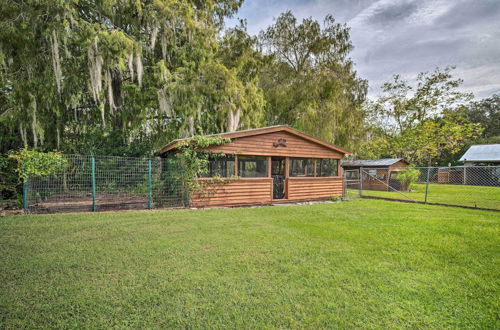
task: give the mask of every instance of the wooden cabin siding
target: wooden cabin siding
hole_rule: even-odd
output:
[[[391,165],[389,168],[392,170],[408,167],[408,163],[405,161],[401,160]]]
[[[268,204],[272,201],[272,178],[242,178],[236,179],[227,183],[217,183],[206,185],[202,194],[198,193],[192,195],[191,202],[194,207],[227,206],[245,205]],[[202,181],[207,179],[198,179]]]
[[[288,132],[283,131],[243,137],[233,139],[230,143],[223,145],[210,147],[206,149],[212,152],[222,152],[228,154],[257,155],[264,156],[317,158],[332,158],[341,159],[344,155],[341,153],[316,143],[304,139]],[[273,145],[281,139],[286,139],[286,146],[280,146],[276,147]]]
[[[333,196],[342,196],[343,192],[343,179],[340,177],[317,177],[305,178],[289,177],[287,180],[287,184],[288,200],[292,201],[295,200],[313,200],[330,198]]]
[[[342,196],[343,188],[342,169],[340,165],[340,161],[348,151],[339,147],[317,139],[294,129],[284,126],[275,126],[257,129],[218,134],[232,141],[223,145],[204,148],[205,151],[235,156],[235,174],[238,178],[226,183],[208,183],[202,187],[202,192],[191,194],[191,204],[196,207],[260,205],[277,202],[300,201],[327,199],[336,196]],[[338,159],[338,177],[289,177],[291,158],[332,159]],[[258,173],[267,176],[253,178],[247,177],[239,178],[238,165],[243,156],[262,156],[267,157],[267,173]],[[273,161],[272,157],[285,160],[284,167],[286,172],[273,175],[279,175],[279,182],[284,179],[285,198],[273,200],[273,182],[271,166]],[[165,156],[169,153],[176,153],[183,140],[174,140],[159,151],[161,155]],[[282,197],[280,192],[276,191],[276,196]],[[201,178],[197,180],[212,180],[209,178]]]
[[[363,189],[366,190],[389,191],[388,184],[388,180],[383,180],[379,181],[374,179],[364,179],[362,185]]]

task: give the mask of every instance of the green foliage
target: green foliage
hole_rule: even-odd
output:
[[[18,152],[11,154],[8,156],[16,160],[18,165],[16,170],[22,182],[26,182],[30,176],[46,176],[53,175],[62,170],[67,166],[67,161],[60,152],[40,152],[35,150],[23,149]]]
[[[16,199],[16,194],[18,193],[19,185],[19,181],[16,172],[16,161],[12,158],[0,155],[0,200],[11,200]]]
[[[494,95],[491,97],[487,98],[471,103],[467,106],[462,108],[461,111],[465,117],[467,119],[471,122],[480,124],[484,129],[480,137],[482,139],[500,139],[500,95]]]
[[[470,100],[470,95],[457,92],[462,80],[452,78],[450,68],[419,74],[416,87],[412,87],[399,76],[384,85],[384,97],[364,109],[368,82],[359,78],[349,56],[353,47],[347,25],[338,24],[330,14],[326,16],[323,24],[310,18],[300,21],[288,10],[257,37],[248,35],[244,21],[238,26],[223,31],[225,19],[234,15],[242,4],[242,0],[144,0],[130,1],[108,0],[94,2],[74,0],[63,1],[41,0],[37,1],[3,1],[0,8],[0,153],[25,147],[45,151],[59,150],[65,153],[128,156],[149,156],[173,139],[278,124],[287,124],[319,138],[370,156],[399,156],[421,164],[453,155],[479,133],[478,126],[471,126],[461,119],[448,122],[441,120],[442,113]],[[482,138],[493,138],[498,132],[498,96],[466,107],[460,116],[485,128]],[[435,138],[439,131],[449,132],[452,139]],[[368,135],[370,140],[362,145]]]
[[[194,136],[190,138],[182,141],[178,147],[179,153],[175,154],[175,161],[181,166],[182,170],[180,171],[176,171],[171,175],[180,181],[190,196],[194,193],[203,193],[204,188],[213,183],[224,183],[226,178],[207,180],[201,181],[196,179],[201,177],[207,173],[209,160],[214,158],[226,156],[222,153],[212,153],[205,150],[210,147],[221,145],[231,142],[230,139],[219,136]]]
[[[417,169],[404,169],[406,170],[399,171],[396,176],[397,180],[401,183],[403,191],[407,191],[411,185],[417,181],[420,175],[420,171]]]
[[[437,163],[442,155],[458,153],[467,142],[475,138],[481,134],[482,128],[480,124],[471,122],[462,114],[463,104],[470,100],[471,94],[461,93],[457,89],[463,82],[459,79],[454,79],[451,73],[452,68],[448,67],[443,70],[437,69],[431,73],[422,73],[418,75],[415,88],[396,74],[393,81],[385,83],[383,87],[383,95],[376,101],[368,104],[369,121],[373,123],[371,138],[360,148],[359,157],[401,157],[412,163],[419,165],[432,165],[433,161]]]
[[[359,78],[348,55],[352,48],[348,26],[336,23],[331,15],[326,16],[323,25],[309,17],[300,23],[292,13],[288,11],[280,15],[274,24],[260,34],[260,40],[267,54],[267,65],[263,71],[260,85],[264,91],[266,102],[266,122],[273,124],[288,124],[321,139],[349,148],[355,148],[365,132],[363,104],[367,90],[367,82]]]
[[[458,152],[453,153],[446,151],[441,155],[437,165],[447,166],[448,164],[455,165],[460,165],[459,159],[467,150],[471,145],[478,144],[500,144],[500,95],[493,95],[492,97],[486,98],[479,101],[475,101],[461,107],[457,111],[459,116],[463,117],[468,121],[482,127],[483,128],[482,132],[478,132],[477,137],[471,137],[460,147]]]
[[[331,201],[336,202],[341,200],[341,197],[337,196],[332,196],[331,199]]]
[[[233,127],[260,125],[262,116],[263,98],[254,78],[243,79],[243,72],[251,70],[252,44],[248,44],[242,53],[239,48],[223,47],[218,37],[223,25],[224,18],[234,14],[241,4],[241,0],[212,0],[204,1],[188,0],[128,1],[108,0],[99,2],[63,1],[2,2],[0,13],[0,131],[9,133],[2,136],[2,148],[34,147],[44,151],[53,150],[88,154],[90,145],[93,154],[102,154],[107,146],[102,142],[113,136],[113,146],[108,148],[112,155],[136,155],[135,145],[147,155],[172,139],[197,134],[217,133],[228,129],[228,121],[231,115],[238,114]]]

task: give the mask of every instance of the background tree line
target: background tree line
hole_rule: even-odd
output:
[[[198,134],[207,134],[277,124],[288,124],[335,143],[352,148],[360,137],[358,128],[363,121],[362,108],[368,83],[356,76],[349,53],[352,48],[348,28],[335,22],[332,16],[327,16],[322,24],[311,19],[298,22],[290,12],[283,13],[275,23],[255,38],[246,32],[245,23],[230,29],[224,29],[224,20],[237,12],[242,0],[147,0],[59,1],[47,0],[17,1],[5,0],[0,3],[0,122],[2,152],[23,147],[61,151],[69,153],[135,155],[150,154],[172,139]]]
[[[470,145],[482,143],[500,143],[500,96],[496,95],[479,101],[473,101],[472,93],[459,92],[459,88],[463,81],[452,76],[453,67],[447,67],[443,69],[437,68],[432,72],[420,73],[413,84],[406,81],[399,75],[394,75],[392,80],[383,85],[381,94],[377,100],[365,102],[367,129],[365,138],[357,152],[357,156],[369,158],[390,157],[404,158],[414,165],[422,166],[459,165],[458,160]]]
[[[224,20],[238,12],[243,0],[28,0],[24,1],[4,0],[0,2],[0,152],[4,154],[24,147],[47,151],[55,150],[70,153],[142,156],[150,155],[172,139],[199,134],[206,134],[278,124],[286,124],[353,151],[357,157],[403,157],[417,165],[453,163],[466,145],[479,141],[499,141],[499,96],[472,103],[472,95],[458,92],[462,80],[452,78],[452,68],[437,69],[433,72],[420,74],[414,83],[407,82],[397,75],[383,86],[383,94],[375,101],[366,100],[368,82],[359,77],[349,56],[353,47],[347,26],[338,23],[328,14],[322,23],[309,18],[299,22],[290,11],[281,14],[273,24],[256,36],[247,34],[244,20],[238,27],[224,29]]]

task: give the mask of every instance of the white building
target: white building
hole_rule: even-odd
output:
[[[477,166],[485,165],[496,166],[500,166],[500,144],[485,144],[483,145],[472,145],[459,160],[466,165],[472,166],[476,165]]]

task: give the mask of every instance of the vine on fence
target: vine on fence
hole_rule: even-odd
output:
[[[67,161],[60,152],[41,152],[33,150],[22,149],[17,152],[10,154],[9,157],[15,159],[17,162],[17,167],[16,172],[18,173],[20,181],[25,183],[30,176],[47,176],[52,175],[63,169],[67,166]]]
[[[195,180],[208,173],[208,164],[211,159],[225,157],[226,153],[213,153],[205,150],[212,146],[217,146],[229,143],[231,139],[218,136],[195,136],[183,141],[178,147],[179,153],[175,155],[182,165],[183,170],[179,174],[182,181],[190,196],[194,193],[198,193],[203,197],[207,192],[207,187],[216,184],[227,184],[237,178],[235,177],[226,178],[220,177],[215,177],[205,180]]]

